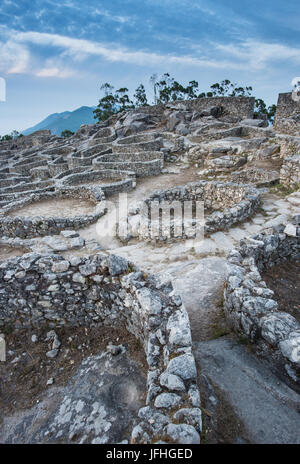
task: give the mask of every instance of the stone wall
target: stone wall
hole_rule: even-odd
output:
[[[80,186],[76,187],[63,187],[59,188],[54,192],[35,193],[27,196],[23,199],[12,202],[2,208],[0,215],[0,236],[27,238],[57,234],[62,230],[67,229],[78,229],[95,222],[106,213],[105,202],[105,197],[101,188],[90,186]],[[81,216],[68,217],[45,217],[41,216],[31,217],[12,217],[8,214],[24,206],[43,200],[59,199],[60,198],[78,198],[91,201],[96,205],[92,213]]]
[[[147,395],[146,406],[139,411],[141,422],[132,429],[132,443],[152,443],[159,440],[178,443],[200,443],[201,421],[200,398],[196,380],[196,367],[192,349],[191,333],[188,316],[179,296],[174,293],[171,282],[165,277],[145,276],[121,257],[99,253],[92,257],[72,257],[67,260],[58,255],[41,255],[32,253],[0,263],[1,290],[0,295],[0,325],[36,326],[47,323],[54,327],[58,325],[124,327],[140,341],[146,353],[148,366]]]
[[[282,372],[294,381],[299,382],[300,378],[300,325],[296,319],[287,313],[278,311],[278,305],[273,297],[274,293],[266,285],[261,276],[260,272],[267,268],[280,263],[288,259],[300,259],[300,242],[299,238],[286,235],[283,227],[262,233],[247,240],[242,240],[240,249],[231,251],[228,257],[228,273],[224,293],[224,308],[227,321],[234,330],[256,344],[261,345],[268,358],[272,358],[273,364]]]
[[[128,218],[129,225],[127,238],[119,235],[121,240],[125,241],[135,236],[141,240],[152,241],[170,241],[194,238],[200,234],[209,235],[217,231],[226,229],[236,223],[244,221],[254,213],[260,202],[260,192],[248,185],[210,181],[199,181],[171,189],[156,192],[143,201],[133,214],[139,214],[139,223],[135,220]],[[197,210],[197,218],[191,212],[189,217],[184,216],[187,203],[203,202],[204,210]],[[158,214],[160,207],[165,211],[164,218],[150,217],[154,207]],[[170,212],[171,208],[178,213],[173,224],[170,220]],[[206,210],[215,211],[204,218],[203,214]],[[136,236],[130,227],[131,220],[135,226]],[[175,227],[180,232],[177,236],[173,233]]]
[[[280,180],[281,184],[290,189],[295,189],[300,187],[300,155],[295,155],[285,159],[280,172]]]
[[[239,120],[246,119],[252,119],[254,114],[254,109],[255,97],[211,97],[207,98],[201,98],[190,100],[172,102],[165,105],[158,105],[141,108],[141,112],[162,117],[165,110],[169,107],[180,110],[193,111],[201,112],[209,109],[213,107],[219,106],[223,108],[223,115],[235,117]]]
[[[275,122],[274,127],[276,131],[286,134],[295,135],[300,136],[300,101],[294,101],[292,98],[292,92],[289,93],[283,93],[279,94],[276,113]]]
[[[81,184],[85,184],[87,185],[92,184],[96,182],[99,184],[98,186],[104,192],[105,196],[111,195],[115,193],[128,192],[132,190],[136,185],[136,178],[135,173],[129,171],[107,170],[103,170],[99,171],[94,171],[82,172],[74,173],[64,177],[60,180],[57,180],[57,184],[63,186],[77,186]],[[104,182],[101,185],[101,179]],[[109,183],[107,182],[109,179]]]

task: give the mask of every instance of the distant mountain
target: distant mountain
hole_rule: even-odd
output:
[[[93,111],[96,108],[94,107],[83,106],[73,111],[67,111],[60,113],[55,113],[50,115],[42,121],[34,126],[30,128],[23,131],[22,132],[23,135],[29,135],[34,132],[40,130],[50,130],[53,135],[61,135],[61,132],[67,129],[75,132],[79,129],[82,124],[93,124],[97,122],[94,118]]]

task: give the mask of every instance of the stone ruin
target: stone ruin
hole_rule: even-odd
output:
[[[139,411],[125,442],[138,443],[199,443],[202,431],[202,413],[193,342],[198,342],[196,329],[207,323],[196,317],[184,286],[188,275],[180,274],[180,286],[174,275],[175,262],[187,259],[200,267],[192,293],[201,301],[197,288],[204,278],[206,262],[221,270],[228,252],[229,273],[220,276],[219,291],[225,283],[224,309],[228,325],[270,354],[291,384],[299,384],[300,360],[290,353],[300,348],[299,324],[287,314],[278,311],[273,295],[261,279],[260,270],[282,260],[300,258],[299,237],[291,237],[285,233],[285,227],[300,210],[300,138],[299,105],[293,101],[290,94],[280,94],[274,128],[266,120],[254,118],[254,99],[247,97],[206,98],[142,108],[113,116],[105,122],[81,127],[73,136],[64,140],[45,131],[0,143],[0,250],[2,249],[0,267],[0,329],[10,326],[38,328],[46,323],[50,328],[87,326],[124,328],[136,337],[145,353],[148,369],[145,404]],[[186,230],[177,237],[172,236],[169,223],[158,235],[148,235],[153,223],[148,209],[152,203],[166,201],[170,203],[200,200],[204,202],[204,236],[198,241]],[[131,202],[127,219],[128,235],[118,237],[118,230],[109,244],[103,242],[93,225],[101,226],[109,215],[109,202],[114,202],[120,193],[127,193]],[[284,200],[270,190],[278,185],[288,190]],[[107,440],[96,436],[95,443]]]

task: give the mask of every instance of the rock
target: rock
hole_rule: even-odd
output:
[[[165,415],[155,409],[152,408],[148,406],[140,409],[138,414],[140,418],[149,423],[155,434],[162,433],[162,431],[163,427],[169,423],[170,423],[170,419],[168,415]]]
[[[53,385],[54,381],[54,378],[53,377],[48,380],[46,385]]]
[[[87,264],[85,265],[79,266],[79,270],[82,275],[86,277],[96,273],[96,266],[91,264]]]
[[[119,256],[113,255],[113,254],[109,256],[108,261],[108,265],[110,274],[113,276],[119,275],[127,272],[128,270],[128,264],[127,260]]]
[[[187,312],[178,310],[170,316],[167,325],[167,329],[169,332],[169,342],[171,346],[190,346],[192,341],[191,339],[191,335],[189,321]]]
[[[78,248],[82,248],[85,244],[85,240],[81,237],[74,237],[69,240],[69,248],[73,249]]]
[[[160,377],[160,384],[165,387],[172,391],[185,391],[185,386],[182,380],[177,376],[173,374],[169,374],[165,371]]]
[[[75,273],[74,275],[73,273],[72,279],[73,281],[81,284],[85,284],[86,282],[85,277],[83,276],[79,273]]]
[[[200,444],[200,436],[193,426],[184,424],[169,424],[166,428],[166,432],[173,441],[178,444]]]
[[[261,330],[262,337],[269,343],[275,347],[279,342],[284,340],[288,338],[290,333],[300,328],[300,325],[294,317],[287,313],[281,312],[276,312],[278,313],[271,314],[261,318],[259,323]]]
[[[66,261],[60,261],[53,264],[52,268],[52,272],[58,273],[65,272],[69,269],[70,265],[70,263],[69,262],[65,260]]]
[[[62,230],[60,234],[65,238],[71,238],[78,237],[79,235],[79,233],[73,230]]]
[[[298,366],[300,366],[300,329],[298,330],[290,333],[287,339],[280,342],[279,345],[281,352],[285,358],[286,358],[291,362],[297,365]]]
[[[183,422],[196,428],[196,430],[200,433],[201,433],[202,427],[202,416],[201,409],[199,408],[185,408],[178,410],[174,415],[174,419],[181,423]]]
[[[257,119],[245,119],[240,122],[241,125],[246,125],[254,127],[268,127],[268,122],[267,120]]]
[[[142,288],[138,290],[137,289],[136,295],[139,302],[144,311],[147,311],[148,314],[154,316],[158,316],[161,314],[162,306],[160,297],[158,293],[151,289],[147,288]]]
[[[287,225],[284,230],[284,233],[289,236],[297,237],[298,235],[297,236],[298,227],[295,225],[291,224],[287,224]]]
[[[162,393],[156,397],[154,404],[155,407],[160,408],[164,408],[168,409],[172,408],[176,406],[180,403],[181,399],[181,397],[173,393]]]
[[[125,351],[125,347],[122,345],[114,345],[110,343],[107,347],[106,350],[114,356],[115,356]]]
[[[178,124],[183,121],[184,121],[184,113],[183,113],[179,111],[175,111],[177,112],[173,112],[169,117],[167,123],[167,128],[169,131],[173,131]]]
[[[176,357],[170,360],[167,367],[166,371],[171,374],[177,375],[184,380],[190,380],[196,378],[196,367],[194,357],[190,354],[185,354]]]
[[[35,335],[32,335],[31,340],[34,344],[35,343],[39,340],[38,339],[37,335],[33,334]]]
[[[46,354],[47,357],[51,359],[55,358],[58,354],[58,349],[55,349],[48,351]]]
[[[189,134],[190,131],[186,125],[182,123],[179,123],[176,128],[176,133],[180,135],[184,136],[188,134]]]
[[[213,106],[209,108],[200,112],[200,117],[203,117],[212,116],[215,118],[221,116],[222,112],[222,108],[219,106]]]

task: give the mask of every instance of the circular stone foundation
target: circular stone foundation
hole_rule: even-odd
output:
[[[53,198],[53,199],[42,200],[38,202],[29,204],[9,213],[9,217],[34,217],[38,216],[49,217],[53,217],[57,216],[65,218],[69,218],[75,216],[79,216],[91,214],[93,213],[94,207],[93,203],[87,200],[83,200],[76,198],[67,198],[57,199]]]
[[[141,240],[148,241],[171,241],[194,238],[204,235],[209,235],[217,231],[226,229],[237,223],[244,221],[254,214],[260,203],[260,192],[248,185],[229,183],[223,183],[215,181],[198,181],[170,189],[156,192],[140,203],[138,207],[128,218],[128,228],[118,228],[127,233],[123,235],[119,234],[119,238],[126,241],[133,237],[137,237]]]
[[[107,170],[102,170],[100,171],[91,171],[79,173],[75,173],[70,175],[63,178],[60,182],[62,186],[79,186],[83,185],[90,186],[96,186],[102,189],[105,194],[111,194],[121,192],[126,192],[132,190],[136,185],[136,177],[134,172],[129,171]]]
[[[0,219],[0,234],[10,237],[28,238],[32,237],[56,234],[65,229],[78,229],[94,222],[106,213],[105,198],[102,188],[90,186],[79,186],[77,187],[70,187],[62,188],[54,192],[31,195],[22,200],[11,203],[4,207]]]

